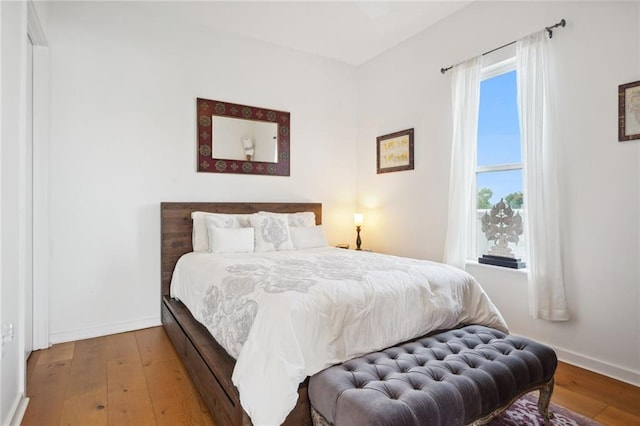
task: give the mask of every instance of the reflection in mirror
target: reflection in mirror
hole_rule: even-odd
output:
[[[212,158],[266,162],[277,163],[277,124],[272,122],[264,122],[234,118],[213,116],[213,125],[212,129],[215,136],[213,142]]]
[[[283,176],[290,176],[290,125],[290,113],[267,108],[249,106],[227,102],[197,98],[197,105],[197,168],[198,172],[217,173],[228,173]]]

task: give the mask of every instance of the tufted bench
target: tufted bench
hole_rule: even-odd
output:
[[[551,416],[547,408],[553,388],[553,377],[557,364],[556,353],[550,348],[526,338],[512,336],[491,328],[472,325],[457,329],[436,333],[393,347],[350,360],[322,371],[310,378],[308,391],[315,425],[355,426],[374,425],[477,425],[486,423],[527,392],[541,390],[538,405],[540,413],[548,423]]]

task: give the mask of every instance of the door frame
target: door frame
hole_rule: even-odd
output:
[[[49,200],[50,186],[49,181],[50,147],[50,60],[48,44],[34,4],[28,0],[27,27],[27,34],[31,39],[33,46],[33,174],[33,287],[33,350],[48,348],[50,345],[49,330],[50,232],[49,221]]]

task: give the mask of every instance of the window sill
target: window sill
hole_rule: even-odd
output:
[[[505,271],[508,273],[527,276],[528,272],[528,268],[516,269],[507,267],[499,266],[484,264],[479,263],[477,260],[467,260],[465,263],[465,270],[469,273],[469,266],[472,269],[478,268],[480,269],[484,269],[496,271]]]

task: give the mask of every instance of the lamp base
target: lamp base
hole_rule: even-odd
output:
[[[357,233],[356,246],[356,250],[361,250],[361,244],[362,242],[360,236],[360,230],[361,230],[360,226],[357,226],[356,229]]]

